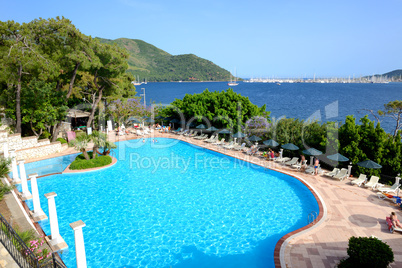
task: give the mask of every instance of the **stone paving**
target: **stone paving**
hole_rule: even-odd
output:
[[[215,146],[207,146],[202,141],[166,133],[153,133],[151,137],[168,137],[182,140],[195,144],[257,164],[263,165],[282,172],[301,178],[307,182],[323,200],[327,213],[326,217],[322,219],[312,228],[287,238],[279,247],[281,251],[275,250],[276,266],[300,268],[305,267],[336,267],[340,260],[348,256],[346,252],[348,240],[351,236],[375,236],[388,244],[393,249],[395,261],[390,267],[402,267],[402,238],[400,233],[390,234],[385,223],[385,218],[394,210],[402,220],[401,210],[395,205],[388,201],[379,199],[374,191],[362,187],[352,186],[349,179],[340,181],[320,175],[316,176],[309,175],[257,157],[250,157],[242,153],[238,153]],[[142,138],[132,134],[117,137],[112,131],[109,135],[109,141],[119,141]],[[64,151],[41,159],[69,154],[76,152],[72,147]],[[283,253],[280,257],[279,252]]]

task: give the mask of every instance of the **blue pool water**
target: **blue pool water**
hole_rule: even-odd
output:
[[[318,210],[318,205],[312,193],[300,182],[295,178],[245,162],[180,141],[160,138],[156,144],[148,140],[144,144],[139,140],[120,142],[115,152],[119,161],[112,167],[99,171],[86,173],[54,175],[38,179],[42,208],[48,216],[47,201],[43,194],[51,192],[57,192],[56,202],[60,233],[70,248],[61,256],[68,267],[76,267],[75,260],[74,234],[69,224],[78,220],[83,220],[87,226],[83,228],[88,267],[257,267],[274,267],[274,249],[277,242],[282,236],[307,224],[308,213]],[[47,220],[40,223],[46,233],[50,234],[49,222]]]

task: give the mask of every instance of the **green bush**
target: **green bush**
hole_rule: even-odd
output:
[[[61,142],[61,144],[64,144],[68,142],[63,138],[59,138],[56,140]]]
[[[108,165],[112,163],[112,158],[109,156],[99,156],[93,159],[91,158],[90,160],[86,160],[82,154],[81,154],[76,157],[76,159],[71,163],[70,168],[72,170],[79,170],[92,168],[101,167]],[[91,151],[90,153],[89,151],[90,156],[92,155]]]
[[[347,251],[349,258],[342,260],[338,266],[339,268],[358,267],[363,267],[368,268],[373,267],[380,268],[384,267],[385,268],[394,261],[394,255],[392,250],[387,244],[376,238],[370,237],[351,237],[349,240],[349,246]]]

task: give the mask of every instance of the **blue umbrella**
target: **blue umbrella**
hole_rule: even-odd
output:
[[[248,138],[249,141],[253,141],[257,142],[261,140],[262,139],[258,137],[254,135]]]
[[[206,126],[203,124],[201,124],[195,127],[198,129],[206,129]]]
[[[242,138],[246,137],[246,134],[245,134],[241,132],[238,132],[232,135],[234,136],[232,137],[237,138]]]
[[[327,156],[328,159],[335,161],[345,162],[349,160],[348,158],[338,153],[335,154]]]
[[[151,118],[147,118],[145,121],[145,122],[149,123],[153,123],[156,121]]]
[[[317,156],[322,154],[322,152],[314,148],[310,148],[306,150],[301,151],[304,153],[304,154],[313,156]]]
[[[271,147],[276,147],[280,144],[278,143],[274,140],[270,139],[271,140],[267,140],[262,143],[264,144]]]
[[[281,146],[283,149],[292,150],[297,150],[300,148],[292,143],[288,143],[286,144],[285,144]]]
[[[174,118],[175,119],[171,119],[170,122],[173,123],[180,123],[180,121],[178,119]]]
[[[138,124],[142,122],[138,119],[134,117],[131,117],[127,120],[130,121],[133,123],[137,123]]]
[[[222,129],[224,130],[219,131],[219,134],[230,134],[231,132],[231,131],[227,129]]]
[[[217,131],[218,129],[213,126],[211,126],[211,127],[206,130],[208,131]]]
[[[357,163],[357,165],[365,168],[376,169],[382,168],[382,166],[371,160],[367,160]]]

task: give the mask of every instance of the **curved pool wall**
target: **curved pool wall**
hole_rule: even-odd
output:
[[[28,163],[24,163],[25,168],[27,176],[28,175],[33,173],[37,173],[39,177],[51,174],[63,172],[67,167],[76,157],[79,153],[74,153],[76,154],[72,154],[38,161]],[[12,178],[12,172],[10,172],[8,177]],[[20,177],[20,171],[18,167],[18,173]]]
[[[319,211],[317,200],[307,187],[296,178],[181,141],[159,138],[156,145],[149,138],[144,145],[141,140],[119,142],[115,154],[119,161],[111,168],[88,173],[52,175],[38,179],[38,184],[42,208],[48,216],[47,201],[43,194],[50,192],[57,192],[56,202],[60,233],[70,248],[61,255],[68,267],[76,267],[75,260],[74,235],[68,224],[82,219],[87,226],[83,228],[88,267],[275,267],[274,260],[275,245],[281,237],[308,224],[308,215],[313,211]],[[50,234],[49,221],[39,222],[46,234]],[[28,200],[27,205],[32,209],[32,203]],[[175,146],[164,146],[169,143]]]

